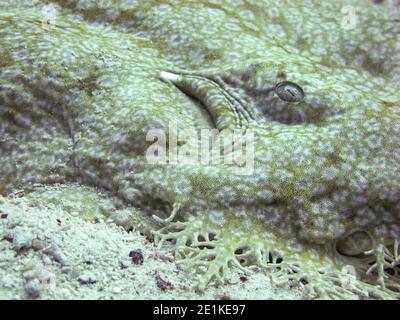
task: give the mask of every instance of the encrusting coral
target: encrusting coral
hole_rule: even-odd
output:
[[[36,184],[76,182],[106,190],[120,199],[119,206],[136,206],[160,245],[169,240],[175,246],[177,260],[199,277],[199,287],[225,282],[231,272],[238,269],[248,272],[255,268],[269,272],[273,280],[304,284],[315,298],[343,298],[350,297],[397,298],[400,290],[399,242],[400,234],[400,99],[398,87],[400,76],[399,23],[395,18],[400,9],[393,3],[375,4],[371,1],[231,1],[77,1],[22,1],[3,1],[0,5],[0,150],[1,154],[0,189],[8,192]],[[254,133],[254,168],[250,175],[237,175],[237,165],[192,163],[149,164],[145,155],[152,142],[146,141],[148,130],[158,129],[168,134],[170,124],[175,122],[179,129],[190,128],[197,132],[206,128],[252,129]],[[284,81],[292,82],[304,91],[304,98],[292,103],[281,99],[275,92],[276,85]],[[349,11],[354,10],[354,27],[348,28]],[[186,145],[180,140],[179,149]]]

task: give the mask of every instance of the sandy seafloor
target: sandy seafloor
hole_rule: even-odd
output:
[[[196,290],[196,279],[180,268],[173,258],[172,248],[164,247],[160,250],[154,243],[134,229],[129,232],[115,223],[118,219],[111,219],[99,213],[98,208],[85,207],[85,201],[73,199],[58,201],[59,192],[71,192],[67,187],[56,186],[44,188],[31,192],[24,192],[0,197],[0,299],[234,299],[307,299],[307,293],[300,287],[290,289],[288,284],[272,284],[268,274],[255,270],[248,276],[235,271],[229,283],[219,287],[210,286],[204,291]],[[97,194],[85,187],[71,186],[74,191],[94,198]],[[130,257],[130,252],[141,250],[144,262]],[[93,212],[93,216],[82,219],[82,211]],[[104,206],[104,199],[100,199],[97,203]],[[97,201],[90,201],[90,206]]]

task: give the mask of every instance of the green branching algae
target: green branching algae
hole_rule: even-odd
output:
[[[394,3],[375,4],[371,1],[183,1],[88,1],[84,0],[28,1],[1,1],[0,8],[0,190],[9,192],[32,185],[74,182],[103,189],[116,196],[119,207],[135,206],[160,245],[172,243],[181,265],[199,278],[199,288],[226,282],[231,272],[251,272],[254,267],[269,273],[274,282],[302,283],[314,298],[343,298],[350,297],[397,298],[400,290],[400,97],[398,86],[400,75],[399,25],[394,18],[400,11]],[[168,133],[169,123],[176,121],[180,128],[251,128],[256,133],[254,151],[254,172],[250,175],[236,175],[234,166],[203,164],[148,164],[144,154],[152,142],[146,142],[147,131],[156,128]],[[294,104],[279,98],[273,88],[282,81],[292,81],[305,92],[304,99]],[[346,10],[349,6],[356,12],[354,26],[346,28]]]

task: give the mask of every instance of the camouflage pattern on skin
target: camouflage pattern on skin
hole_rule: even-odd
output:
[[[315,297],[351,297],[355,294],[393,299],[398,294],[400,277],[398,247],[400,232],[400,98],[397,86],[400,76],[399,24],[393,18],[400,9],[394,5],[352,1],[319,2],[275,1],[164,1],[51,1],[56,15],[48,17],[44,8],[48,1],[3,1],[0,5],[0,115],[1,189],[8,191],[37,183],[50,184],[72,181],[104,189],[120,198],[119,206],[133,205],[141,209],[143,218],[164,224],[154,232],[161,242],[174,239],[177,257],[200,277],[199,287],[227,281],[230,270],[242,269],[248,272],[254,265],[270,270],[272,278],[305,283]],[[169,124],[178,120],[178,128],[210,128],[214,123],[254,129],[256,134],[254,173],[248,176],[238,176],[231,165],[149,165],[143,155],[151,143],[145,141],[146,133],[155,127],[167,131]],[[305,99],[296,105],[281,101],[273,91],[275,84],[285,80],[299,84],[305,92]],[[214,109],[213,102],[233,103],[250,115],[251,121],[238,121],[239,114],[225,111],[206,116],[201,108]],[[350,30],[343,29],[343,7],[350,4],[356,9],[357,26]],[[349,264],[358,274],[351,287],[343,285]],[[170,81],[162,80],[163,71],[176,76]],[[167,220],[174,211],[174,221]]]

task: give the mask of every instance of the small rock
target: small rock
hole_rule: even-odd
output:
[[[29,270],[25,271],[22,275],[25,280],[30,280],[35,279],[38,275],[38,271],[34,269],[33,270]]]
[[[115,287],[112,289],[113,293],[117,294],[121,293],[122,289],[119,287]]]
[[[127,222],[129,218],[129,216],[126,211],[125,213],[124,211],[122,212],[118,212],[111,216],[111,220],[116,224],[120,226],[122,226]]]
[[[16,283],[15,283],[14,279],[12,279],[10,275],[7,275],[3,277],[0,282],[1,286],[2,286],[7,289],[15,288],[16,287]]]
[[[21,218],[18,216],[14,215],[10,215],[7,220],[7,223],[8,229],[13,229],[22,224]]]
[[[11,243],[12,243],[14,239],[13,235],[9,234],[5,234],[3,237],[3,239]]]
[[[150,256],[157,260],[164,262],[172,262],[174,260],[173,257],[168,256],[164,254],[161,254],[157,252],[156,252]]]
[[[56,245],[51,245],[43,251],[46,254],[51,257],[54,261],[58,262],[61,266],[63,266],[67,265],[66,259],[65,258]]]
[[[129,256],[130,257],[131,257],[134,264],[143,264],[144,260],[144,258],[141,250],[139,249],[135,250],[130,251]]]
[[[25,288],[24,286],[25,291],[30,298],[35,299],[39,298],[41,293],[41,287],[40,282],[36,279],[35,279],[26,283]]]
[[[88,265],[92,265],[94,263],[95,259],[91,256],[87,255],[84,259],[84,263]]]
[[[62,273],[67,274],[72,278],[78,278],[80,274],[80,271],[73,267],[63,267],[61,270]]]
[[[43,256],[42,259],[43,264],[46,265],[52,265],[52,261],[50,257],[46,256]]]
[[[72,205],[64,204],[63,206],[62,204],[62,209],[65,211],[69,212],[71,215],[71,211],[74,209]]]
[[[80,275],[78,279],[78,281],[82,284],[92,284],[96,283],[96,279],[94,275],[90,273],[85,273],[81,275]]]
[[[62,288],[61,290],[60,288],[60,293],[61,297],[65,300],[71,299],[71,293],[69,289],[67,288]]]
[[[103,223],[104,221],[102,217],[98,215],[96,215],[93,220],[94,223],[96,224],[100,223]]]
[[[156,283],[159,288],[163,291],[169,290],[173,290],[174,289],[174,285],[170,282],[168,280],[164,280],[158,272],[156,272],[155,277]]]
[[[27,249],[31,247],[33,238],[34,238],[33,234],[26,232],[20,230],[20,231],[14,233],[13,238],[13,248],[14,250],[18,250]]]
[[[41,250],[45,248],[46,244],[43,240],[37,239],[33,239],[31,245],[34,250]]]
[[[110,279],[114,281],[116,281],[120,279],[120,275],[116,274],[114,274],[110,276]]]
[[[70,214],[71,216],[78,217],[79,216],[79,212],[75,211],[71,211]]]

